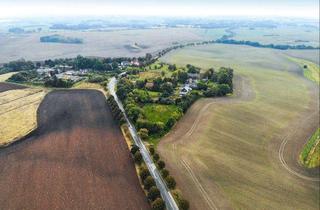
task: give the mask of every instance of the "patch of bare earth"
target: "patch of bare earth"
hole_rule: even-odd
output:
[[[38,128],[32,136],[10,147],[0,150],[0,209],[118,209],[150,209],[149,205],[140,185],[135,171],[134,164],[120,130],[118,126],[113,120],[105,99],[101,92],[92,90],[65,90],[49,92],[38,109]]]

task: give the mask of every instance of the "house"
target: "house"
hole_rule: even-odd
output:
[[[64,71],[72,70],[74,68],[72,66],[64,65],[57,65],[53,68],[55,69],[59,71],[59,72]]]
[[[122,61],[120,65],[122,66],[120,67],[126,67],[131,65],[132,64],[128,61]]]
[[[154,86],[153,82],[148,82],[145,84],[145,88],[149,89],[150,91]]]
[[[193,89],[187,84],[186,84],[181,88],[180,92],[180,96],[186,95],[188,93]]]
[[[200,74],[198,73],[188,73],[188,78],[195,79],[195,80],[200,79]]]
[[[133,60],[132,62],[131,60],[131,65],[139,67],[140,66],[140,62],[137,60]]]
[[[48,76],[49,76],[50,78],[51,74],[55,72],[55,69],[51,68],[41,67],[36,70],[39,75]]]

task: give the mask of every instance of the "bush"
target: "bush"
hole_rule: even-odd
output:
[[[181,199],[178,203],[179,209],[182,210],[188,210],[190,207],[190,205],[188,201],[184,199]]]
[[[161,122],[156,122],[156,123],[148,121],[149,120],[141,119],[139,118],[136,123],[137,128],[144,128],[148,129],[149,133],[149,135],[152,134],[159,133],[163,131],[164,129],[164,124]]]
[[[149,175],[150,177],[150,172],[149,171],[146,167],[142,167],[140,170],[140,171],[139,175],[142,181],[144,181]]]
[[[165,162],[161,160],[160,161],[159,160],[157,164],[158,164],[159,169],[163,169],[165,166]]]
[[[147,140],[149,136],[149,132],[148,129],[145,128],[141,128],[138,133],[138,134],[142,140]]]
[[[136,145],[133,145],[131,148],[131,152],[133,155],[138,151],[139,151],[140,148]]]
[[[175,179],[171,176],[167,176],[165,179],[166,182],[169,189],[174,189],[176,185],[176,183]]]
[[[154,147],[150,147],[149,150],[149,151],[152,156],[155,152],[155,151]]]
[[[134,161],[138,164],[140,165],[142,161],[142,156],[140,152],[141,151],[136,151],[136,153],[134,155]]]
[[[173,127],[173,126],[176,122],[176,119],[172,117],[170,117],[167,122],[165,128],[166,126],[167,131],[168,130]]]
[[[152,205],[152,210],[164,210],[165,208],[165,204],[163,200],[161,199],[163,198],[157,198],[156,200],[152,202],[151,207]]]
[[[169,171],[166,169],[162,169],[161,172],[162,177],[165,178],[169,175]]]
[[[160,158],[159,154],[156,153],[153,155],[153,159],[156,163]]]
[[[148,190],[153,186],[156,186],[154,179],[150,176],[147,176],[143,183],[144,184],[144,188]]]
[[[172,195],[177,203],[178,206],[180,210],[188,210],[190,205],[189,206],[189,202],[183,198],[180,191],[178,190],[172,190],[171,193],[172,191]]]
[[[160,193],[159,189],[155,186],[152,186],[149,190],[148,194],[148,198],[149,200],[154,201],[155,199],[160,197]]]

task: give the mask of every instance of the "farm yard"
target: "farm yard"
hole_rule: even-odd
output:
[[[109,109],[102,93],[95,90],[57,90],[49,93],[42,102],[38,110],[38,127],[34,134],[19,143],[0,150],[0,209],[17,209],[21,208],[32,209],[143,209],[149,209],[150,207],[139,183],[130,153],[118,126],[113,120]]]
[[[319,98],[318,85],[304,78],[301,66],[288,58],[284,51],[239,46],[214,44],[209,46],[191,47],[172,52],[163,57],[162,61],[183,66],[189,63],[207,69],[213,67],[227,66],[235,69],[235,94],[226,98],[204,99],[197,101],[171,131],[159,142],[158,149],[160,155],[166,162],[171,173],[176,178],[178,186],[188,199],[192,200],[190,209],[318,209],[319,188],[318,181],[319,171],[315,169],[308,169],[299,164],[299,155],[304,145],[318,128],[319,122]]]
[[[36,115],[38,106],[47,92],[41,89],[31,88],[27,88],[23,86],[7,83],[0,83],[0,146],[7,146],[17,140],[23,137],[32,131],[37,127]]]

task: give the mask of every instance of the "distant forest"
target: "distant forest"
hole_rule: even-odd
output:
[[[56,34],[54,35],[52,35],[40,37],[40,41],[43,42],[59,43],[72,44],[82,44],[83,42],[83,40],[79,38],[67,37]]]

